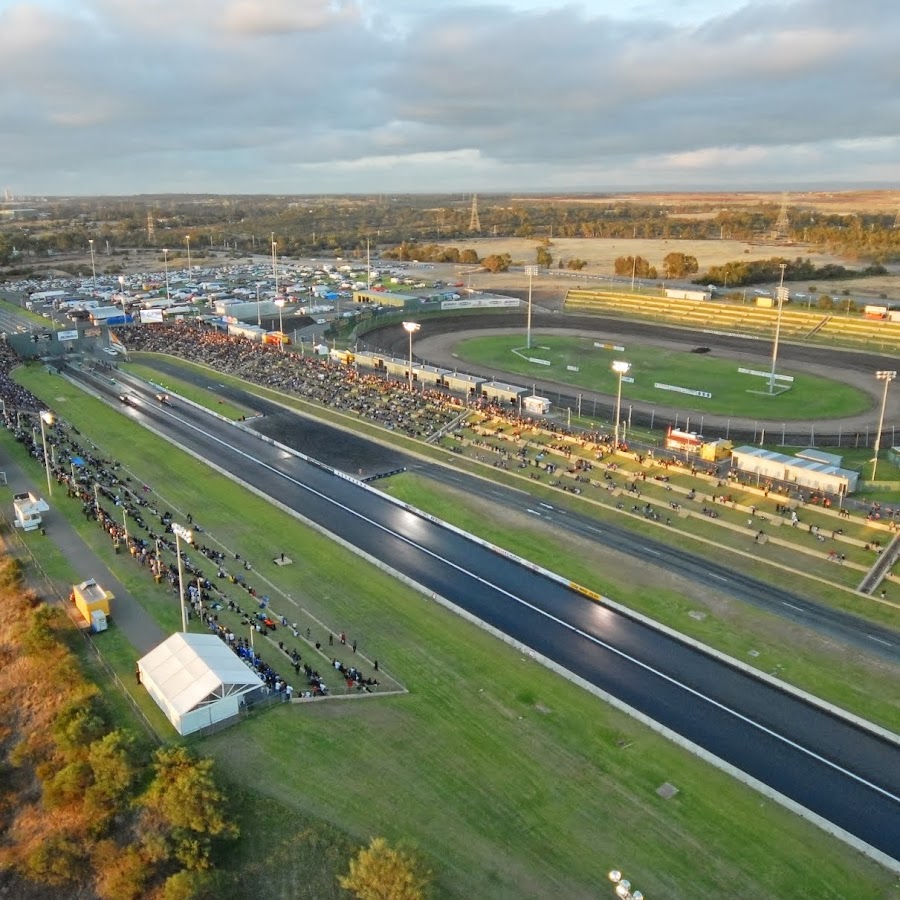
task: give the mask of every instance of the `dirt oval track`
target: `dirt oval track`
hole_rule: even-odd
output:
[[[843,419],[794,421],[762,420],[706,414],[686,406],[652,404],[629,401],[632,422],[635,426],[662,428],[669,424],[684,427],[689,416],[698,427],[701,414],[704,435],[709,438],[725,437],[738,442],[762,442],[767,431],[770,441],[796,446],[803,445],[854,447],[875,444],[883,385],[874,378],[876,371],[900,368],[900,359],[882,354],[780,342],[778,354],[780,365],[833,379],[837,377],[870,395],[872,402],[868,412]],[[533,330],[545,333],[570,334],[626,344],[628,340],[661,347],[690,350],[703,345],[716,355],[765,369],[771,364],[771,340],[695,331],[661,324],[588,316],[536,313],[532,319]],[[503,314],[424,319],[414,341],[415,359],[452,370],[477,371],[454,356],[454,346],[463,340],[490,331],[497,333],[525,332],[524,314]],[[408,335],[398,323],[366,333],[360,341],[359,348],[385,352],[404,359],[409,353]],[[532,378],[528,380],[559,409],[577,409],[577,397],[572,387],[552,380]],[[582,413],[608,421],[614,416],[614,396],[581,390]],[[900,396],[888,394],[882,446],[893,440],[894,427],[900,423]],[[498,370],[477,373],[520,385],[522,376]]]

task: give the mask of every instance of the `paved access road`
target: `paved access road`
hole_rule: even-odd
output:
[[[134,387],[135,405],[121,406],[123,413],[207,459],[423,585],[712,753],[892,857],[900,860],[900,747],[825,712],[628,617],[604,607],[531,570],[401,508],[353,482],[290,455],[255,436],[196,409],[160,407],[150,391]],[[120,387],[98,379],[91,386],[117,404]]]

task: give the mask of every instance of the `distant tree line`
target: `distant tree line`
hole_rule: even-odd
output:
[[[47,258],[48,253],[86,252],[92,237],[98,257],[125,249],[184,248],[190,234],[192,250],[222,251],[239,256],[270,252],[273,232],[279,254],[291,257],[324,255],[363,258],[368,248],[391,247],[407,242],[443,244],[475,236],[470,227],[471,198],[462,195],[344,196],[301,198],[261,196],[167,196],[131,198],[71,198],[38,205],[39,218],[9,220],[0,225],[0,266],[27,257]],[[774,203],[709,212],[709,205],[688,200],[666,206],[623,202],[613,197],[583,197],[574,202],[549,198],[480,195],[479,208],[482,236],[552,239],[558,237],[675,240],[720,240],[758,241],[770,238],[781,207]],[[900,229],[894,227],[894,215],[861,212],[851,215],[830,215],[795,206],[789,210],[790,227],[782,239],[857,260],[883,264],[900,259]],[[148,237],[148,213],[154,224],[154,238]]]
[[[781,277],[781,264],[785,265],[785,280],[791,281],[808,280],[826,280],[860,278],[887,274],[887,270],[881,264],[872,264],[860,269],[849,269],[841,265],[831,264],[816,266],[807,258],[798,258],[791,260],[780,257],[772,257],[765,260],[744,261],[738,260],[711,267],[700,277],[693,282],[699,284],[711,284],[722,287],[736,287],[778,281]]]

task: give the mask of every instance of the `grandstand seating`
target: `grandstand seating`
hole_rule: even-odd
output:
[[[723,331],[740,334],[773,336],[778,310],[724,301],[696,301],[675,299],[653,294],[619,292],[606,290],[573,289],[568,291],[564,307],[567,312],[584,313],[668,322],[694,330]],[[787,308],[782,311],[781,336],[785,340],[804,341],[839,346],[866,346],[886,352],[900,352],[900,322],[882,321],[828,312]]]

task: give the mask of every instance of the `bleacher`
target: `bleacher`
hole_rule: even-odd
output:
[[[620,292],[605,290],[573,289],[568,291],[564,306],[565,311],[644,320],[662,321],[694,330],[766,336],[774,335],[778,308],[765,308],[725,301],[695,301],[669,298],[658,294]],[[784,308],[781,317],[781,335],[782,339],[840,346],[867,347],[888,352],[900,352],[900,322],[875,320],[827,311]]]

